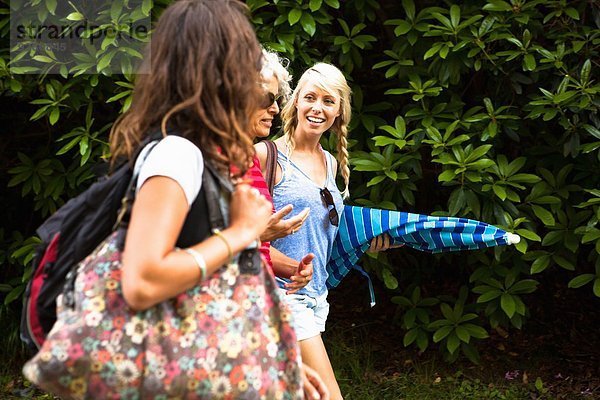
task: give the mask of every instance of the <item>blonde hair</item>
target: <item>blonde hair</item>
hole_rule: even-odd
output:
[[[293,134],[298,124],[298,118],[296,106],[299,94],[306,83],[309,79],[313,79],[317,86],[327,92],[336,94],[341,98],[339,114],[332,125],[331,130],[336,134],[337,140],[337,157],[339,170],[344,181],[345,187],[342,193],[344,199],[349,198],[349,180],[350,174],[348,149],[348,127],[351,117],[351,90],[342,72],[336,67],[330,64],[324,63],[317,63],[306,71],[301,76],[296,87],[293,92],[291,100],[284,107],[281,113],[283,124],[284,139],[288,148],[288,163],[295,146]]]
[[[273,76],[277,80],[278,86],[278,95],[282,97],[282,100],[285,104],[290,98],[292,91],[290,83],[292,76],[287,69],[289,63],[288,59],[280,57],[274,52],[263,48],[262,51],[263,58],[262,67],[260,73],[263,80],[267,81]]]

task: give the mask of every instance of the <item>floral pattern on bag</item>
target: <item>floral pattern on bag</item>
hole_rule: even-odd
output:
[[[279,297],[273,277],[263,268],[258,275],[240,274],[237,263],[232,263],[221,268],[198,286],[172,299],[140,312],[133,311],[126,304],[121,292],[121,254],[117,245],[118,233],[114,233],[80,264],[75,285],[75,309],[62,306],[62,296],[58,297],[57,321],[38,354],[25,364],[23,371],[26,377],[41,388],[66,399],[260,399],[302,399],[299,352],[289,310]]]

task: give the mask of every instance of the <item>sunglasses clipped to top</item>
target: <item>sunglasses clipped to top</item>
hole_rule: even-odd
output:
[[[338,226],[339,222],[339,216],[336,210],[334,202],[333,197],[330,191],[326,187],[321,189],[320,190],[320,195],[328,209],[331,205],[334,208],[329,209],[328,215],[330,223],[334,226]]]
[[[272,106],[274,102],[277,102],[278,107],[281,108],[282,106],[282,96],[280,95],[276,95],[270,92],[266,92],[263,97],[260,104],[261,108],[266,109]]]

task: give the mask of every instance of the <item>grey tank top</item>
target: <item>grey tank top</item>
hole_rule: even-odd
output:
[[[313,263],[313,278],[306,287],[297,293],[315,297],[327,293],[326,281],[328,276],[326,269],[326,264],[331,254],[333,243],[339,227],[331,225],[328,215],[331,206],[327,207],[321,197],[320,191],[322,187],[312,180],[292,161],[288,163],[288,159],[282,152],[278,150],[278,163],[281,167],[283,172],[283,179],[274,186],[273,194],[275,210],[279,210],[288,203],[294,205],[294,213],[300,212],[306,207],[310,208],[309,215],[300,229],[296,233],[271,242],[272,246],[291,258],[300,261],[306,254],[311,253],[316,254]],[[327,176],[325,185],[332,195],[339,217],[343,213],[343,200],[335,182],[333,169],[334,161],[333,156],[323,149],[327,165]],[[277,278],[278,283],[281,288],[289,279]]]

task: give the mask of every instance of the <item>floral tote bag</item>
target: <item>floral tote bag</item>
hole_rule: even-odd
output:
[[[58,301],[58,319],[39,353],[24,366],[24,375],[40,388],[66,399],[207,399],[212,398],[235,399],[296,399],[302,397],[298,349],[289,311],[281,302],[272,277],[263,267],[258,274],[243,274],[238,263],[233,262],[223,267],[198,286],[168,301],[141,312],[134,312],[126,305],[121,292],[121,258],[116,231],[81,263],[75,285],[75,308],[63,307],[61,295]]]

